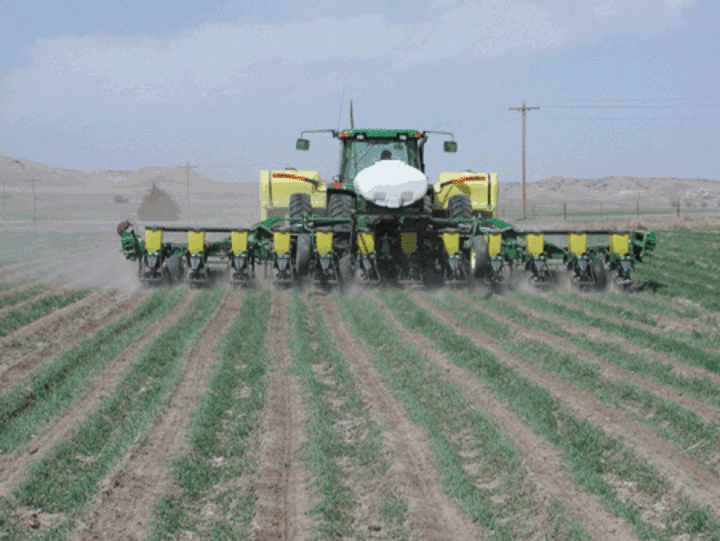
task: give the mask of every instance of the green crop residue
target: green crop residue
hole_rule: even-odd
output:
[[[340,352],[336,349],[319,313],[305,305],[297,296],[293,296],[290,308],[291,327],[289,340],[293,356],[293,372],[299,378],[310,414],[306,426],[308,435],[307,461],[316,478],[315,483],[323,498],[311,510],[318,517],[317,532],[323,540],[362,536],[359,529],[367,525],[354,523],[353,516],[357,503],[350,481],[357,483],[364,480],[381,478],[389,466],[381,457],[380,427],[369,418],[367,407],[357,389],[358,382]]]
[[[570,308],[556,303],[549,299],[533,295],[524,295],[520,297],[513,296],[525,304],[538,310],[552,313],[571,321],[576,324],[597,328],[605,332],[622,337],[633,343],[658,352],[665,353],[685,363],[703,368],[716,373],[720,372],[720,354],[709,351],[696,347],[678,339],[637,328],[624,325],[588,315],[581,310]]]
[[[140,337],[150,325],[168,314],[186,295],[187,289],[178,289],[170,293],[164,290],[157,291],[145,301],[132,313],[100,330],[59,355],[55,360],[37,368],[13,389],[0,397],[0,451],[11,452],[25,444],[30,436],[50,419],[60,413],[87,391],[90,375],[100,371],[115,357]]]
[[[627,381],[614,382],[602,377],[600,367],[580,359],[577,355],[535,340],[502,337],[505,349],[545,368],[581,389],[591,392],[606,403],[624,409],[665,437],[677,443],[719,473],[718,457],[720,453],[720,426],[715,420],[706,421],[698,414],[669,400],[664,399]],[[480,310],[471,306],[458,306],[457,298],[450,297],[444,301],[436,301],[437,305],[446,312],[462,319],[464,323],[479,329],[487,329],[494,321]]]
[[[46,315],[55,310],[62,308],[80,300],[85,297],[91,292],[88,288],[83,290],[48,296],[36,301],[10,311],[0,319],[0,337],[5,335]]]
[[[47,286],[41,285],[35,285],[25,289],[0,296],[0,308],[3,308],[14,305],[41,293],[47,290]]]
[[[451,496],[458,499],[471,519],[493,534],[495,539],[519,539],[532,538],[538,526],[532,521],[534,501],[525,484],[525,471],[520,466],[519,455],[491,417],[485,415],[462,392],[458,387],[445,380],[438,370],[414,349],[406,345],[369,301],[340,299],[346,318],[354,331],[368,346],[385,378],[388,385],[404,403],[413,421],[426,430],[445,491]],[[570,528],[574,535],[567,539],[589,539],[588,535],[580,529]],[[466,348],[464,341],[459,347]]]
[[[213,539],[245,539],[245,532],[257,498],[251,491],[238,488],[234,482],[255,472],[259,412],[266,403],[266,374],[269,369],[269,356],[265,349],[266,335],[270,309],[270,292],[247,296],[231,327],[220,340],[220,358],[208,382],[208,390],[202,394],[194,411],[189,429],[190,451],[173,461],[172,472],[180,490],[160,496],[154,509],[150,540],[173,538],[181,534],[203,536]],[[217,516],[227,517],[222,521],[209,519],[203,515],[202,509],[209,504],[215,507]]]
[[[562,450],[565,465],[579,487],[598,496],[609,511],[627,520],[643,539],[669,539],[674,535],[689,533],[683,526],[684,520],[667,521],[666,529],[662,530],[646,523],[641,519],[639,507],[631,501],[621,500],[610,482],[613,478],[634,483],[637,491],[654,502],[670,492],[671,488],[660,474],[643,460],[636,458],[632,450],[615,439],[609,437],[590,423],[577,418],[561,407],[560,402],[545,389],[527,380],[510,367],[501,362],[491,353],[474,345],[468,338],[458,336],[453,329],[418,306],[405,295],[395,294],[388,299],[388,307],[409,328],[425,335],[456,364],[473,372],[539,434]],[[691,516],[697,513],[704,516],[708,510],[682,500],[686,510],[682,517]],[[720,525],[710,521],[706,532],[716,535],[720,533]]]
[[[655,380],[715,405],[720,406],[720,389],[709,377],[686,377],[674,374],[675,366],[628,352],[622,345],[589,338],[566,331],[562,325],[546,319],[531,316],[522,312],[516,304],[504,298],[493,297],[482,301],[483,305],[500,313],[516,324],[542,330],[552,335],[569,341],[579,348],[617,367]],[[471,321],[473,326],[486,332],[497,333],[492,335],[507,338],[512,332],[511,326],[505,325],[481,310],[474,309],[458,297],[458,302],[452,306],[454,311]]]
[[[178,322],[160,334],[142,350],[111,396],[103,400],[98,408],[78,427],[73,435],[58,442],[42,459],[30,466],[27,477],[14,492],[15,498],[23,505],[49,513],[65,513],[68,521],[74,521],[76,514],[97,490],[99,482],[124,454],[132,442],[142,435],[160,412],[168,393],[181,379],[183,354],[200,334],[221,300],[224,290],[220,289],[198,295]]]

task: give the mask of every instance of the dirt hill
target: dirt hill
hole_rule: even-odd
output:
[[[614,203],[631,203],[639,199],[646,206],[659,207],[672,205],[679,202],[685,206],[717,208],[720,200],[720,182],[715,180],[692,178],[627,177],[623,176],[588,179],[580,179],[555,176],[526,184],[527,200],[536,202],[591,201]],[[500,183],[500,201],[519,201],[522,197],[521,183]]]

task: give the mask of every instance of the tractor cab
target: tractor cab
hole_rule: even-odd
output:
[[[340,132],[337,137],[343,142],[340,170],[340,178],[342,183],[352,183],[359,172],[384,160],[397,160],[424,173],[423,148],[428,136],[414,130],[402,130],[372,129],[370,130],[351,130]]]

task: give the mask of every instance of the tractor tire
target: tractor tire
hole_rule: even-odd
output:
[[[601,291],[607,289],[608,281],[606,269],[604,263],[602,259],[593,259],[591,263],[590,270],[591,275],[593,279],[596,290]]]
[[[309,194],[301,193],[295,193],[290,196],[289,205],[289,218],[302,218],[303,215],[312,215],[312,210],[310,196]]]
[[[449,218],[454,220],[463,219],[472,219],[472,204],[470,198],[465,195],[454,195],[448,199],[448,206]]]
[[[312,242],[309,234],[299,234],[297,237],[295,259],[295,268],[297,276],[306,276],[309,272],[312,250]]]
[[[171,284],[173,283],[181,281],[183,276],[181,259],[179,255],[173,254],[168,260],[167,264],[167,268],[169,275]]]
[[[333,218],[351,218],[354,210],[354,198],[352,195],[344,193],[336,193],[329,196],[327,205],[328,213],[328,217]],[[351,231],[351,222],[346,223],[339,223],[332,226],[335,233],[346,233]]]
[[[486,273],[490,266],[490,259],[488,253],[487,243],[483,235],[479,235],[474,237],[473,236],[470,254],[470,273],[471,277],[476,278],[482,277]]]

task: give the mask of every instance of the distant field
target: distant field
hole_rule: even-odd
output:
[[[313,289],[235,289],[140,288],[133,263],[123,261],[114,229],[99,224],[81,232],[2,225],[0,251],[0,539],[9,539],[525,539],[720,539],[720,230],[659,230],[656,255],[635,269],[638,293],[582,293],[564,288],[542,294],[523,283],[500,295],[489,295],[485,289],[351,289],[344,294]]]

